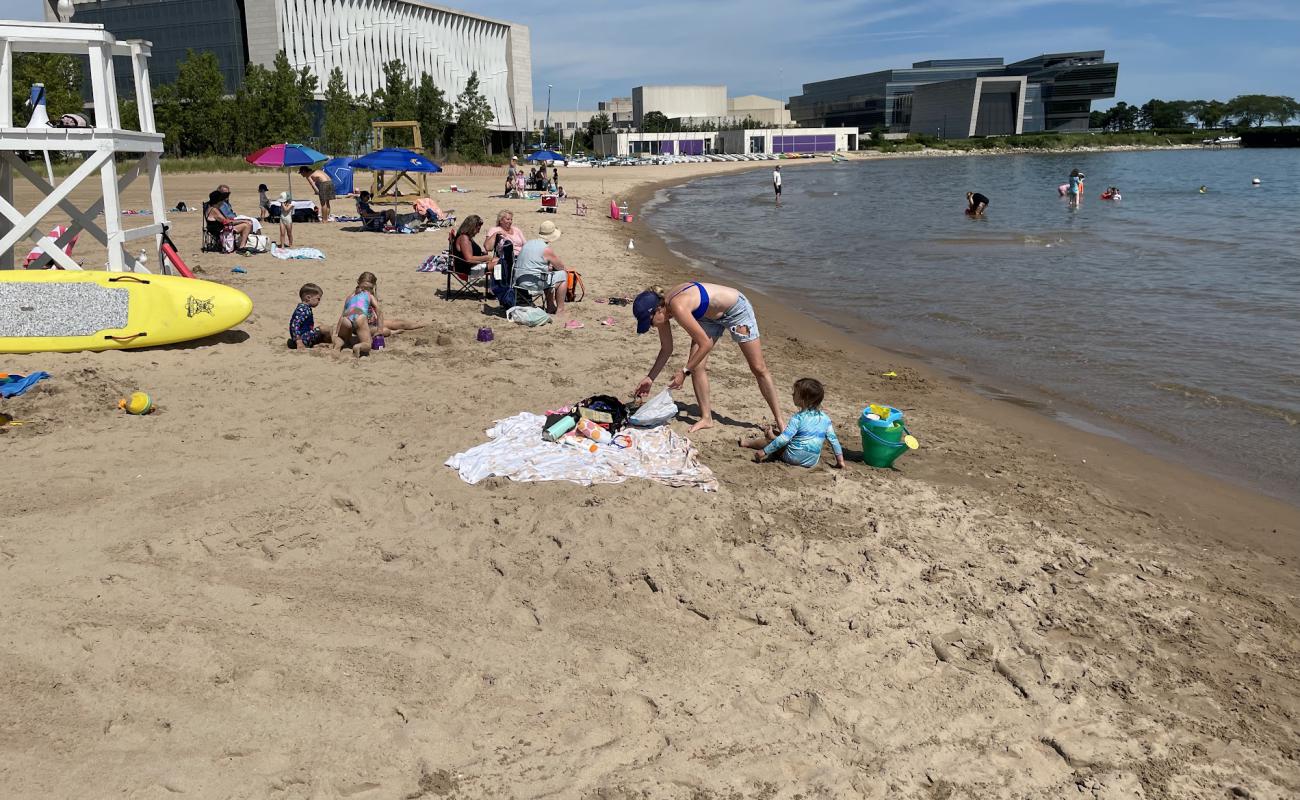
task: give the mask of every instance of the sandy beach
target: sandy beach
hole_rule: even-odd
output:
[[[716,494],[640,481],[587,488],[567,483],[463,482],[445,459],[483,441],[494,420],[603,393],[627,396],[655,358],[656,337],[636,337],[629,309],[594,302],[682,279],[684,267],[641,226],[608,219],[609,198],[630,199],[634,214],[659,185],[755,164],[688,165],[562,170],[562,184],[591,207],[587,216],[536,214],[537,201],[499,199],[499,177],[435,176],[442,206],[491,220],[505,207],[531,236],[549,218],[564,231],[554,249],[585,278],[586,299],[569,307],[584,329],[517,327],[473,299],[442,300],[443,275],[415,272],[446,236],[365,234],[352,224],[295,225],[296,244],[322,248],[325,262],[200,254],[199,214],[175,214],[173,234],[190,266],[253,297],[253,316],[224,335],[185,345],[137,351],[0,357],[0,370],[54,376],[0,408],[25,424],[0,430],[11,475],[0,552],[0,796],[15,798],[845,798],[1291,798],[1300,794],[1300,510],[971,391],[960,381],[827,328],[751,291],[780,397],[798,377],[818,377],[850,462],[844,471],[753,464],[734,440],[769,420],[739,349],[723,341],[709,363],[718,425],[691,437],[721,485]],[[305,281],[325,288],[317,322],[332,324],[361,270],[376,272],[387,313],[429,323],[365,360],[286,350],[287,323]],[[885,471],[861,464],[855,418],[869,401],[902,408],[922,447]],[[230,183],[236,210],[253,211],[260,181],[279,191],[283,174],[168,175],[166,200],[197,206],[218,182]],[[152,394],[157,413],[127,417],[115,403],[136,389]],[[696,419],[693,395],[681,391],[680,434]],[[85,238],[74,254],[94,268],[104,256]],[[137,186],[126,205],[145,207]]]

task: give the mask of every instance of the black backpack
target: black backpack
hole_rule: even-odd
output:
[[[607,395],[595,395],[580,401],[576,405],[580,418],[584,416],[601,425],[606,426],[610,433],[615,433],[626,425],[629,414],[626,405],[615,397]]]

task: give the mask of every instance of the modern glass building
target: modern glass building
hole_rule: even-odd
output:
[[[1025,131],[1087,129],[1092,100],[1115,96],[1119,63],[1105,61],[1104,50],[1042,55],[1007,65],[1002,58],[946,59],[915,62],[910,69],[895,69],[804,84],[802,94],[790,98],[790,116],[802,127],[852,125],[864,129],[882,128],[893,133],[912,133],[915,92],[921,86],[984,79],[1025,78],[1023,91],[1014,98],[1023,108],[1020,127]],[[952,96],[955,104],[947,109],[926,108],[927,121],[947,113],[953,122],[950,131],[965,131],[979,110],[961,106],[956,100],[967,97],[964,91],[930,91],[925,93],[930,99]],[[999,93],[996,100],[990,102],[1005,103],[1004,93]],[[986,123],[983,128],[1001,130],[1001,125],[992,126]],[[986,119],[995,115],[985,110]],[[1008,116],[1000,111],[995,116]]]
[[[134,0],[98,0],[76,3],[74,20],[78,23],[100,23],[119,39],[142,39],[151,42],[150,77],[154,85],[175,83],[179,65],[189,50],[214,53],[220,65],[227,92],[233,92],[242,82],[246,65],[249,61],[242,6],[240,0],[173,0],[163,3]],[[135,96],[130,71],[117,69],[118,94],[122,97]]]
[[[277,53],[283,50],[294,69],[307,68],[317,79],[321,97],[332,68],[340,68],[352,94],[372,94],[384,85],[383,65],[397,59],[413,77],[428,74],[450,100],[461,94],[471,73],[477,73],[481,91],[494,111],[490,128],[499,131],[527,131],[533,114],[530,33],[528,27],[409,0],[74,0],[75,22],[101,24],[119,39],[143,39],[152,43],[151,76],[154,85],[173,83],[177,78],[178,66],[190,50],[215,53],[229,94],[242,84],[247,64],[271,65]],[[119,94],[127,98],[135,94],[129,70],[118,70]],[[46,3],[46,18],[54,21],[54,10]]]

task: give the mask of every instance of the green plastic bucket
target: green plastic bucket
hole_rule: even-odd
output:
[[[863,411],[859,419],[863,457],[864,462],[874,467],[890,468],[895,460],[909,449],[903,438],[909,434],[903,422],[903,416],[901,412],[891,407],[886,407],[889,412],[878,419],[870,419],[868,415],[874,413],[869,405]]]

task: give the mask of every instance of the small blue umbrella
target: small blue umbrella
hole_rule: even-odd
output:
[[[427,173],[436,173],[442,171],[441,167],[424,156],[408,149],[398,148],[385,148],[352,160],[351,164],[352,168],[361,168],[373,171],[389,171]]]
[[[527,156],[525,160],[530,162],[549,161],[564,161],[565,157],[561,154],[548,150],[539,150]]]

